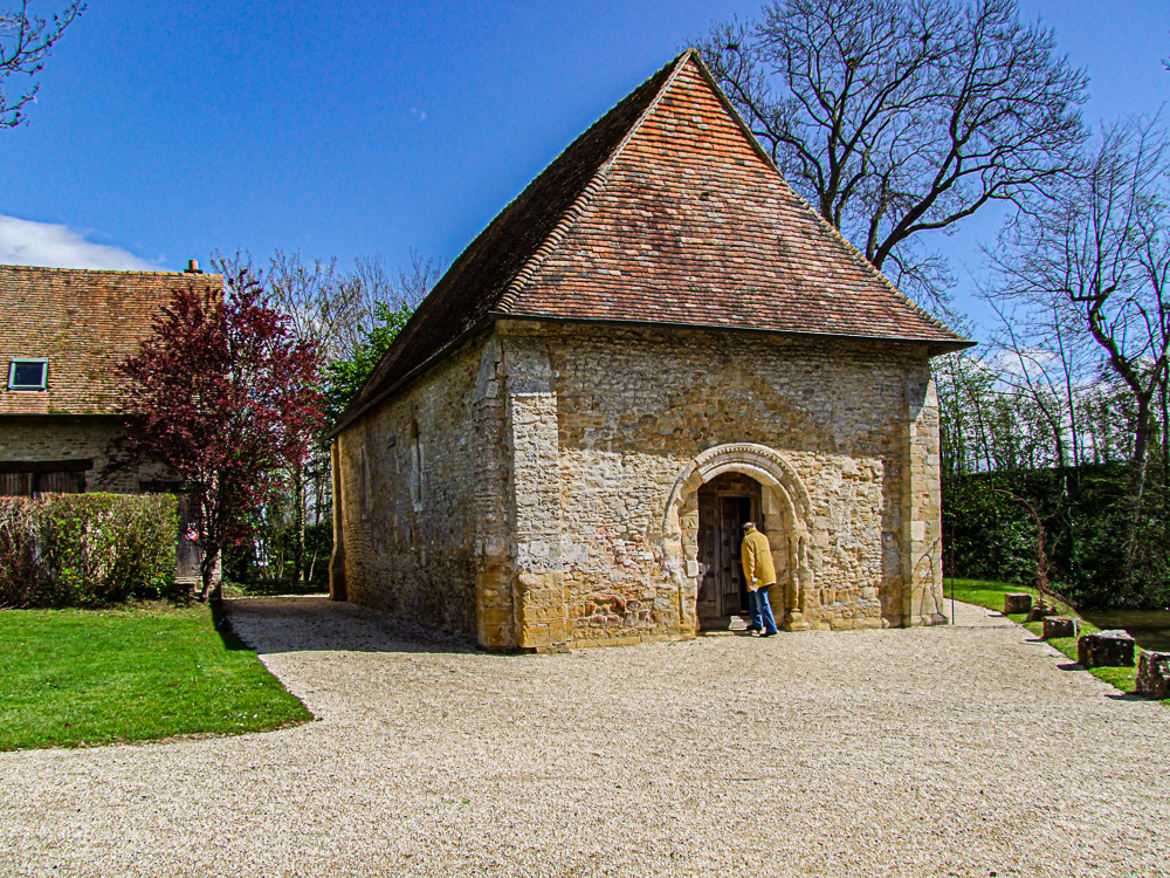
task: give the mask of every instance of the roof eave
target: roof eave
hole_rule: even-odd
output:
[[[642,327],[713,331],[724,331],[776,336],[809,338],[830,340],[910,344],[916,346],[926,346],[934,349],[929,356],[976,347],[977,342],[955,335],[952,339],[918,336],[820,332],[805,330],[791,330],[735,325],[666,321],[651,321],[611,318],[566,317],[498,312],[489,312],[488,316],[496,320],[506,320],[574,324],[604,325],[637,328]]]
[[[391,396],[405,388],[421,377],[444,358],[487,327],[489,323],[494,323],[494,315],[488,314],[470,326],[446,344],[434,351],[430,356],[383,388],[360,406],[351,411],[347,410],[343,411],[337,422],[326,435],[326,439],[333,440],[343,431],[357,422]]]

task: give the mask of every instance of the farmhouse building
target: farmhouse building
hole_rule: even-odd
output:
[[[103,475],[112,440],[121,433],[122,421],[116,412],[123,379],[116,369],[151,332],[153,322],[177,288],[195,284],[219,294],[222,277],[195,273],[193,268],[184,273],[83,270],[4,265],[0,267],[0,300],[5,318],[0,323],[0,359],[6,371],[6,382],[0,390],[0,495],[31,495],[44,492],[144,491],[158,475],[143,469]]]
[[[335,552],[331,565],[331,594],[466,635],[486,647],[542,650],[692,637],[741,613],[745,594],[738,561],[742,521],[754,519],[768,538],[779,577],[771,601],[787,630],[942,624],[937,406],[929,358],[969,344],[913,305],[793,192],[732,109],[696,52],[689,50],[634,91],[574,142],[474,240],[424,301],[333,430]]]

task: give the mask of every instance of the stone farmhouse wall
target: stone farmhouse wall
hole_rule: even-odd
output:
[[[122,420],[116,417],[51,415],[47,416],[0,416],[0,461],[34,461],[93,460],[93,466],[85,472],[85,491],[138,492],[142,482],[158,478],[157,468],[147,467],[104,475],[101,470],[110,462],[109,451],[112,440],[122,432]]]
[[[351,599],[456,631],[490,647],[542,649],[692,637],[696,632],[698,486],[725,471],[745,472],[763,485],[764,522],[780,575],[772,605],[786,609],[785,628],[850,628],[942,623],[937,407],[925,352],[913,345],[794,339],[754,333],[499,321],[493,329],[339,436],[335,461],[342,485],[340,559],[333,565]]]

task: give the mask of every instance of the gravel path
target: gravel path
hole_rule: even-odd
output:
[[[429,875],[554,876],[616,875],[1170,875],[1170,711],[1158,704],[1126,699],[1085,672],[1060,669],[1065,659],[1020,628],[980,609],[959,604],[956,626],[929,629],[787,634],[768,640],[734,637],[540,656],[484,654],[360,608],[299,597],[232,602],[233,626],[320,720],[273,733],[78,750],[47,750],[0,754],[0,875]]]

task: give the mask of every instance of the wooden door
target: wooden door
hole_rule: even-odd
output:
[[[741,561],[742,523],[751,519],[751,502],[748,496],[741,495],[721,496],[720,532],[722,568],[720,574],[721,603],[719,615],[724,616],[747,611],[747,597]]]
[[[0,473],[0,495],[7,496],[31,496],[33,474],[29,473]]]
[[[85,483],[85,472],[44,472],[35,475],[34,493],[84,493]]]
[[[740,562],[740,549],[743,523],[759,515],[760,491],[758,483],[748,477],[735,473],[727,473],[700,487],[698,499],[699,511],[698,558],[701,576],[696,610],[700,619],[719,619],[747,612],[747,595]]]

